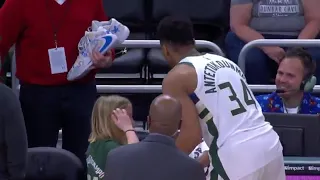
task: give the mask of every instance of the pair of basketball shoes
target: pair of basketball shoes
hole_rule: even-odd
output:
[[[109,50],[122,43],[127,39],[130,33],[129,29],[115,19],[112,18],[108,21],[92,21],[92,26],[86,31],[84,36],[79,40],[78,46],[79,54],[74,64],[68,73],[67,78],[69,81],[73,81],[82,77],[89,73],[92,69],[93,62],[91,58],[92,51],[97,51],[102,54],[106,54]]]

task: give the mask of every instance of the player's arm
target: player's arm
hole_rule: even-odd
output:
[[[196,87],[197,81],[197,76],[195,70],[191,67],[187,65],[178,65],[171,71],[169,73],[165,78],[162,85],[162,90],[163,94],[169,95],[179,100],[182,105],[182,119],[180,133],[176,140],[176,144],[179,149],[188,154],[190,154],[194,149],[201,141],[202,136],[201,135],[201,129],[197,111],[195,106],[191,99],[189,98],[189,94],[193,92]],[[180,68],[184,70],[181,71],[176,71]]]

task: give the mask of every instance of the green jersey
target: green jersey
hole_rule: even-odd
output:
[[[86,163],[87,161],[87,174],[88,180],[102,180],[104,177],[104,171],[108,153],[113,149],[121,145],[112,140],[97,140],[89,145],[87,152]]]

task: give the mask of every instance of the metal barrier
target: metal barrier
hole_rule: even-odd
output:
[[[160,48],[160,41],[158,40],[126,40],[125,42],[120,45],[117,46],[117,48],[125,48],[123,47],[130,48]],[[207,48],[219,55],[224,56],[224,54],[222,50],[214,43],[209,41],[201,40],[196,40],[195,42],[197,47],[202,48]],[[12,88],[15,94],[19,95],[19,82],[15,75],[16,69],[15,63],[16,61],[15,56],[13,56],[12,61],[12,70],[11,68],[12,76]],[[98,92],[100,87],[98,85]]]
[[[239,55],[238,64],[241,70],[245,73],[246,56],[251,48],[259,46],[273,46],[292,47],[298,46],[307,47],[320,47],[320,40],[312,39],[258,39],[260,40],[255,40],[248,43],[243,47]]]
[[[97,85],[97,88],[98,92],[102,94],[107,93],[161,93],[162,91],[162,86],[160,85]],[[258,93],[267,93],[272,92],[276,90],[276,86],[274,85],[249,85],[249,87],[253,92]],[[315,87],[313,92],[318,93],[320,93],[320,87],[318,86],[316,87]]]
[[[117,46],[117,48],[155,48],[160,48],[160,41],[158,40],[127,40],[123,43]],[[211,50],[214,52],[219,55],[224,56],[224,54],[222,50],[221,50],[219,46],[212,42],[203,40],[196,40],[195,42],[197,47],[202,48],[206,48]]]
[[[143,93],[162,93],[162,85],[96,85],[98,93],[102,94],[111,93],[134,93],[138,94]],[[274,85],[249,85],[249,87],[253,92],[258,93],[268,93],[273,92],[276,90],[276,86]],[[318,86],[316,86],[313,91],[315,93],[320,93],[320,87]],[[18,91],[20,87],[19,84],[17,89]]]

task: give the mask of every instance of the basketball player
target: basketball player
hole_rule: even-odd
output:
[[[195,48],[195,42],[193,34],[192,24],[190,20],[179,17],[166,17],[160,22],[157,33],[160,40],[162,50],[165,57],[169,64],[174,66],[165,78],[162,85],[163,94],[167,94],[180,100],[182,105],[183,111],[181,130],[176,143],[181,150],[189,154],[199,143],[202,136],[209,147],[209,153],[211,162],[214,168],[211,172],[211,179],[236,180],[285,180],[285,175],[282,148],[278,136],[269,123],[265,121],[261,108],[254,97],[253,93],[248,87],[243,73],[238,66],[231,61],[223,57],[211,54],[205,54],[201,55]]]

